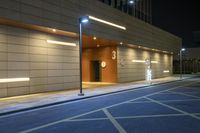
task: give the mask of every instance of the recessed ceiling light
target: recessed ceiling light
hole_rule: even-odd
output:
[[[120,45],[124,44],[122,43],[124,42],[120,42]]]
[[[56,29],[52,29],[53,32],[56,32]]]
[[[98,39],[94,36],[93,39],[94,40]]]
[[[97,46],[98,47],[100,47],[99,43]]]

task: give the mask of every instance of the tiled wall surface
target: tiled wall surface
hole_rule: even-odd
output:
[[[77,32],[78,34],[78,18],[87,15],[91,15],[126,27],[127,29],[126,31],[119,29],[97,22],[91,20],[89,24],[84,25],[84,33],[88,35],[95,35],[98,37],[111,39],[127,43],[139,45],[151,48],[175,52],[180,49],[181,42],[181,38],[175,36],[158,28],[137,19],[109,6],[97,0],[0,0],[0,17],[3,17],[20,21],[33,24],[49,27],[55,28],[68,31]]]
[[[152,65],[152,78],[159,78],[168,76],[172,75],[172,55],[154,52],[145,51],[140,49],[136,49],[120,46],[117,51],[117,55],[118,63],[117,61],[118,69],[118,82],[127,82],[131,81],[144,80],[145,78],[145,71],[147,66],[145,63],[133,62],[131,61],[134,60],[143,60],[143,61],[148,58],[151,58],[152,61],[156,61],[159,63],[154,64],[153,62]],[[169,70],[169,73],[164,73],[163,71],[165,70]]]
[[[78,45],[75,47],[65,46],[53,44],[48,44],[46,39],[61,41],[67,41],[75,43],[79,42],[76,39],[59,36],[28,30],[11,27],[5,26],[0,25],[0,79],[9,78],[13,78],[30,77],[30,81],[10,83],[0,83],[0,97],[10,96],[49,91],[62,90],[62,89],[77,88],[79,85],[79,49]]]

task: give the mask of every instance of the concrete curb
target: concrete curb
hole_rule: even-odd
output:
[[[146,85],[139,87],[132,88],[124,90],[122,90],[111,92],[100,94],[93,95],[80,98],[78,98],[67,100],[56,102],[42,105],[34,106],[35,107],[30,107],[22,109],[19,109],[11,111],[0,113],[0,116],[10,115],[11,114],[23,112],[36,109],[50,106],[55,105],[66,103],[80,100],[87,99],[100,96],[111,94],[122,92],[131,91],[129,90],[144,88],[152,86],[156,86],[158,85],[165,84],[173,82],[176,82],[181,81],[186,79],[179,79],[179,80],[168,81],[160,83],[150,84],[152,85]],[[193,78],[195,77],[188,77],[190,78],[185,78],[188,79]]]

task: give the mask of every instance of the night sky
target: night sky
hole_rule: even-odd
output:
[[[152,0],[152,5],[153,25],[154,25],[163,29],[182,38],[183,40],[183,47],[200,47],[200,43],[195,43],[193,37],[193,31],[200,31],[200,5],[198,4],[198,0]]]

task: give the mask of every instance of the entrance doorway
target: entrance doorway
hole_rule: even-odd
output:
[[[101,61],[97,60],[95,61],[91,61],[91,65],[92,73],[91,71],[92,76],[91,74],[92,79],[91,77],[93,83],[94,82],[101,82]]]

